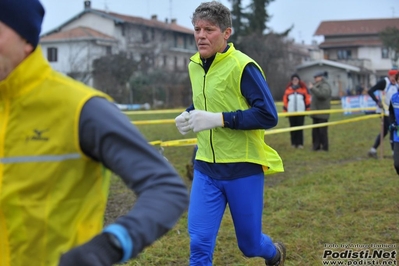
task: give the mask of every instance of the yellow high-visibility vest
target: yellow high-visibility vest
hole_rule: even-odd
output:
[[[0,266],[52,266],[58,265],[60,255],[74,247],[89,240],[102,229],[109,184],[109,178],[104,175],[104,168],[101,164],[90,159],[80,150],[78,126],[82,106],[91,98],[97,96],[108,98],[106,95],[85,85],[54,71],[43,56],[40,46],[4,80],[0,82]]]
[[[262,70],[258,64],[248,56],[234,48],[233,44],[229,43],[230,47],[225,53],[217,53],[213,62],[209,70],[205,75],[199,53],[191,57],[191,61],[189,65],[189,71],[193,93],[193,102],[196,109],[217,113],[218,112],[227,112],[239,110],[246,110],[250,108],[245,98],[241,93],[240,87],[242,74],[246,65],[250,63],[255,64],[264,75]],[[196,159],[212,163],[229,163],[248,162],[262,165],[264,170],[265,174],[270,174],[284,171],[282,161],[277,152],[264,142],[264,134],[265,130],[235,130],[227,128],[215,128],[211,130],[205,130],[197,133],[197,142],[199,148],[196,155]]]

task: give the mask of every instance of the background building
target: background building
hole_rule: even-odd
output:
[[[54,29],[42,35],[40,42],[44,53],[50,63],[56,70],[83,81],[92,86],[96,86],[96,82],[91,74],[93,61],[104,56],[125,52],[127,56],[136,61],[145,61],[149,70],[162,67],[166,70],[187,74],[187,67],[190,57],[197,51],[192,30],[178,25],[176,20],[159,21],[155,15],[148,19],[92,9],[90,1],[84,1],[84,10]]]

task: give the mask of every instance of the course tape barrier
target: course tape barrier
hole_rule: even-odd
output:
[[[293,116],[306,115],[304,116],[315,114],[337,113],[354,112],[352,113],[358,112],[371,111],[375,111],[376,109],[375,107],[372,107],[368,108],[354,108],[338,109],[316,110],[312,111],[296,112],[286,112],[278,113],[278,117],[284,117]],[[172,124],[176,123],[174,119],[161,119],[157,120],[143,120],[133,121],[132,123],[136,125],[140,125],[161,124]]]
[[[168,124],[173,123],[173,124],[175,123],[175,119],[163,119],[159,120],[149,120],[135,121],[131,122],[136,125],[142,125],[159,124]]]
[[[269,135],[299,130],[321,127],[341,124],[350,123],[356,122],[368,119],[377,118],[382,118],[382,114],[369,114],[367,115],[350,118],[337,121],[300,126],[284,128],[266,130],[264,135]],[[193,146],[197,144],[197,138],[191,138],[189,139],[185,139],[165,141],[158,140],[149,142],[151,145],[163,147]],[[303,112],[299,112],[303,115],[315,114],[330,113],[336,113],[348,111],[348,109],[342,110],[344,109],[335,109],[331,110],[309,111]],[[356,112],[358,111],[375,110],[375,108],[354,108],[350,110]],[[165,122],[165,120],[152,120],[155,121],[161,121]],[[170,122],[170,119],[166,119],[166,121]],[[174,119],[171,119],[173,122],[174,124]],[[136,124],[136,122],[133,123]]]
[[[189,139],[185,139],[166,141],[156,141],[157,145],[161,146],[161,147],[186,146],[192,146],[197,144],[197,139],[195,138],[191,138]],[[153,145],[155,145],[151,143],[151,142],[149,143]]]
[[[372,114],[374,115],[370,115],[353,118],[346,119],[337,121],[322,123],[308,125],[292,127],[279,129],[266,130],[265,135],[269,135],[278,133],[294,131],[299,130],[321,127],[340,124],[356,122],[363,120],[374,118],[379,118],[382,116],[379,114]]]
[[[162,110],[143,110],[127,111],[123,111],[124,114],[129,115],[149,114],[157,114],[176,113],[181,113],[185,111],[187,109],[166,109]],[[332,106],[333,105],[340,105],[342,101],[336,100],[330,102]],[[281,102],[275,102],[275,105],[277,106],[281,106],[284,104]],[[375,108],[372,108],[372,110],[375,110]]]
[[[144,111],[146,110],[136,111],[123,111],[124,114],[129,115],[147,114],[157,114],[174,113],[181,113],[185,111],[187,109],[164,109],[160,110],[150,110]]]

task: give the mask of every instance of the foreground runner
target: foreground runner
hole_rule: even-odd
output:
[[[188,205],[188,192],[182,180],[169,163],[152,147],[132,124],[104,94],[51,69],[38,43],[44,11],[39,0],[0,0],[0,188],[0,266],[25,266],[29,265],[64,266],[78,265],[109,266],[135,257],[145,248],[172,228]],[[134,208],[103,230],[103,217],[106,206],[109,182],[104,166],[118,175],[137,196]]]

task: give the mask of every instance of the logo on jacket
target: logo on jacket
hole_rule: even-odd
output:
[[[33,131],[33,135],[29,137],[27,137],[27,141],[31,140],[40,141],[48,141],[49,139],[49,138],[44,136],[44,133],[48,131],[48,129],[42,130],[34,129]]]

